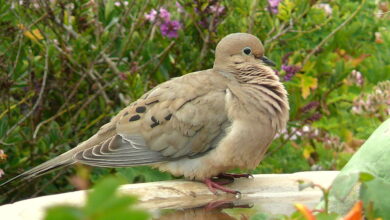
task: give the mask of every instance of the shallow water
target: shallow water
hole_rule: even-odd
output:
[[[307,188],[301,192],[299,189],[299,181],[312,182],[328,188],[338,173],[337,171],[312,171],[310,172],[302,172],[290,174],[268,174],[254,175],[254,178],[243,178],[237,179],[226,187],[242,192],[241,198],[235,198],[234,195],[223,193],[215,195],[202,183],[193,181],[176,180],[136,184],[128,184],[120,187],[119,193],[133,195],[137,196],[141,201],[137,206],[151,212],[154,219],[182,219],[186,220],[197,219],[249,219],[257,213],[265,213],[275,215],[288,215],[295,211],[293,204],[300,203],[312,208],[319,202],[323,192],[317,188]],[[47,207],[66,204],[77,206],[81,206],[84,204],[86,195],[85,191],[76,191],[55,195],[45,196],[21,201],[11,204],[0,206],[1,219],[23,220],[28,219],[42,219]]]
[[[273,197],[255,196],[247,197],[236,199],[235,198],[223,200],[218,200],[196,207],[191,207],[171,209],[165,209],[153,211],[154,220],[171,220],[169,219],[177,220],[181,219],[188,220],[217,219],[224,219],[231,220],[236,219],[238,220],[249,219],[256,214],[261,213],[277,218],[277,216],[289,215],[295,211],[294,204],[296,203],[300,203],[304,204],[310,208],[314,208],[319,201],[320,198],[318,194],[316,195],[312,195],[305,197],[279,197],[271,196]]]

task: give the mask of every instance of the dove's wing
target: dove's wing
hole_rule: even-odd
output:
[[[196,157],[216,146],[220,139],[225,136],[225,128],[230,125],[225,110],[225,94],[227,78],[210,70],[188,74],[171,80],[161,84],[145,94],[138,100],[118,113],[110,122],[106,124],[93,136],[69,151],[13,178],[1,184],[0,186],[4,185],[15,180],[28,179],[41,175],[58,168],[78,162],[94,166],[109,167],[117,167],[141,165],[173,160],[183,157]]]
[[[225,110],[225,101],[226,79],[210,70],[186,75],[172,80],[162,84],[152,90],[120,112],[114,120],[116,127],[116,134],[102,142],[92,147],[78,152],[74,157],[76,161],[94,166],[113,167],[119,167],[149,164],[173,160],[183,157],[196,157],[214,147],[224,135],[225,129],[229,124]]]

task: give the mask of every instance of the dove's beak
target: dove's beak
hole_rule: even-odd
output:
[[[270,66],[276,66],[276,64],[271,60],[265,56],[261,56],[263,57],[258,58],[267,65]]]

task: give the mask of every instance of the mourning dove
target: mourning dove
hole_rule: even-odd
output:
[[[215,61],[212,69],[190,73],[180,77],[174,78],[157,86],[122,110],[108,123],[102,126],[97,133],[71,150],[63,154],[11,179],[7,183],[15,179],[29,179],[54,169],[76,163],[102,167],[126,167],[144,165],[150,165],[162,171],[166,171],[175,176],[183,176],[188,179],[203,181],[213,193],[217,189],[232,193],[237,193],[223,186],[212,177],[218,176],[235,178],[248,175],[223,174],[232,168],[253,169],[258,165],[277,132],[285,127],[289,113],[289,108],[286,90],[275,73],[268,65],[275,65],[264,54],[264,49],[260,40],[251,34],[235,33],[226,36],[218,43],[215,53]]]

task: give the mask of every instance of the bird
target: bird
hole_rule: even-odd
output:
[[[92,136],[72,149],[7,181],[1,185],[17,180],[28,180],[44,174],[50,171],[76,163],[99,167],[128,167],[146,165],[170,173],[174,176],[182,176],[186,179],[203,182],[214,193],[221,191],[235,194],[240,193],[225,186],[226,181],[219,181],[224,178],[230,180],[241,177],[249,177],[251,174],[235,174],[226,172],[235,168],[246,169],[253,169],[257,167],[277,133],[285,128],[289,117],[289,107],[287,91],[272,67],[276,64],[264,55],[264,47],[257,37],[248,33],[232,33],[222,38],[216,46],[214,63],[212,68],[187,74],[171,79],[156,86],[123,109]]]

